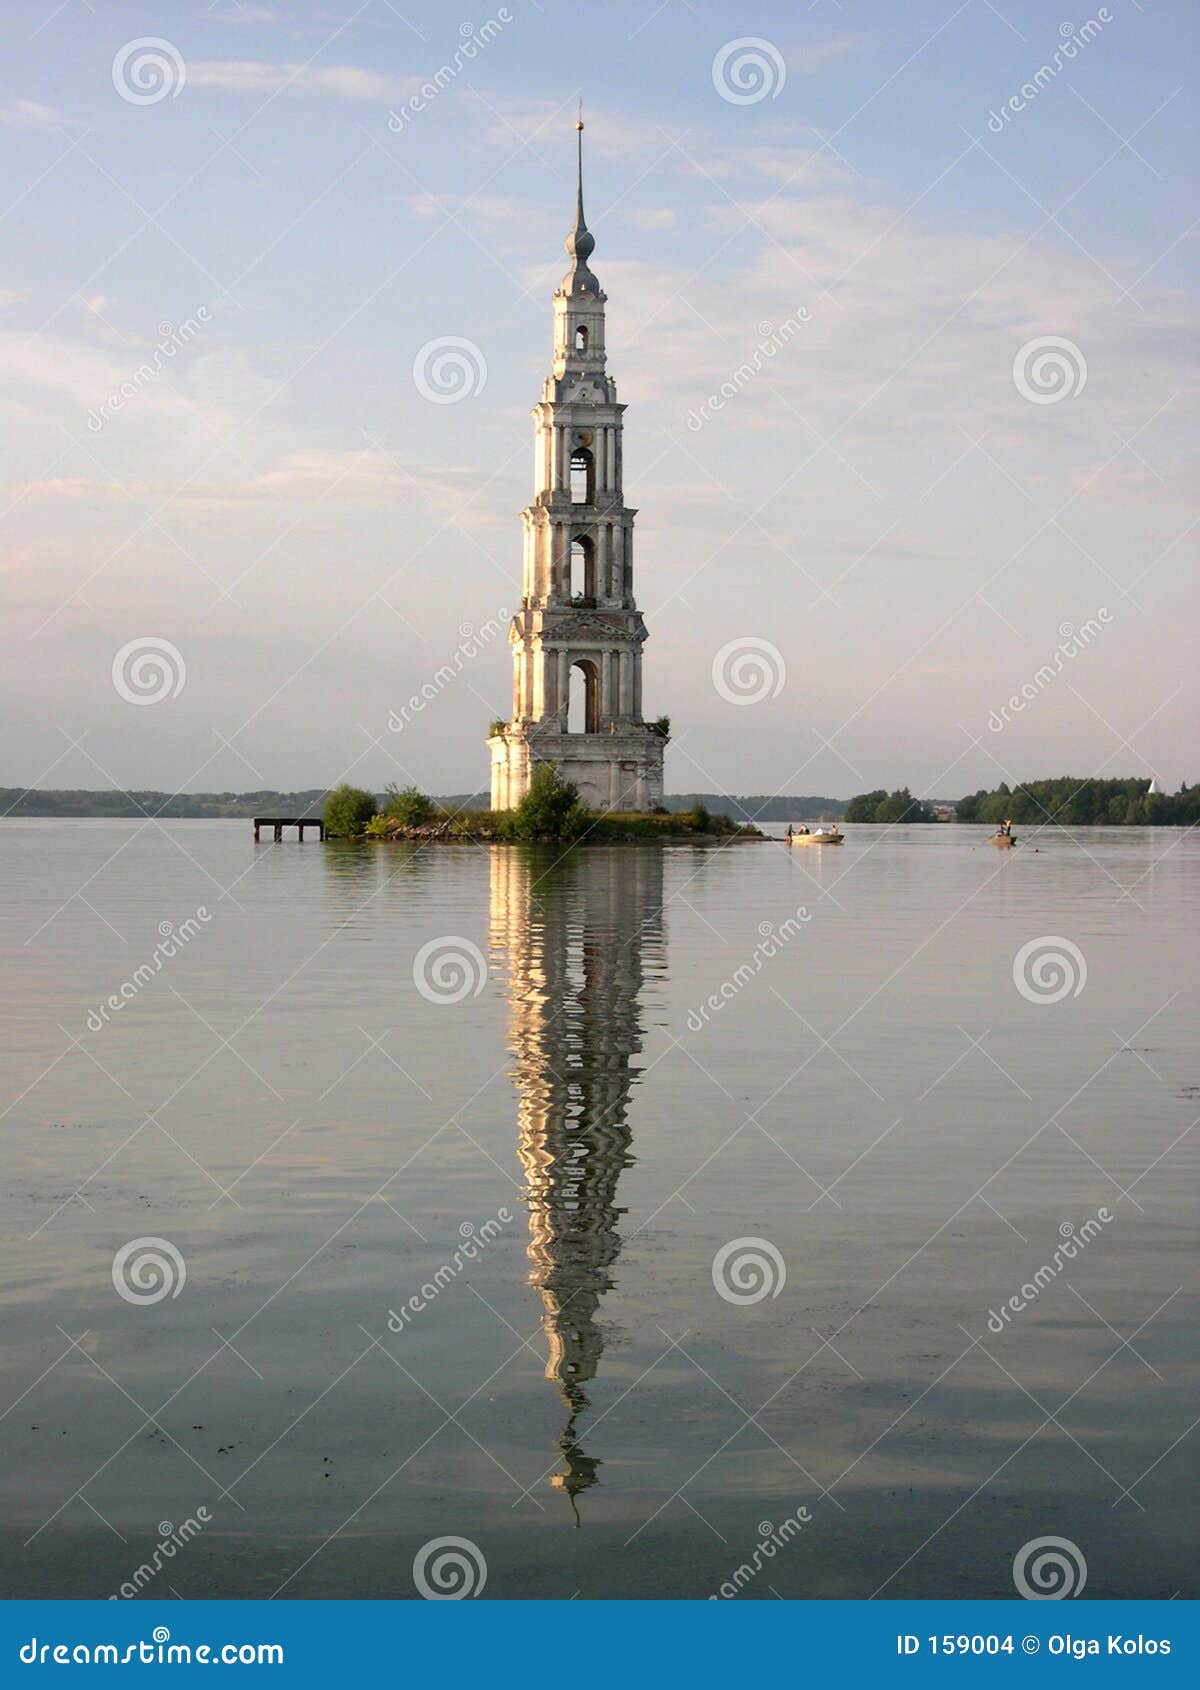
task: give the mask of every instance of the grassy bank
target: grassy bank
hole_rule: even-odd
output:
[[[427,821],[412,825],[382,815],[375,817],[359,837],[381,842],[516,842],[527,837],[545,842],[594,843],[760,839],[766,837],[755,827],[736,823],[727,816],[711,816],[705,811],[701,820],[692,811],[668,814],[618,814],[583,812],[583,827],[567,836],[544,832],[528,836],[514,829],[512,812],[481,810],[446,812],[435,809]]]
[[[338,787],[326,801],[323,816],[327,837],[386,842],[539,842],[552,844],[642,842],[665,840],[757,839],[764,837],[753,825],[736,823],[725,815],[713,815],[701,804],[687,811],[619,814],[590,812],[581,803],[576,785],[563,780],[555,767],[544,763],[536,768],[528,792],[513,810],[499,812],[488,809],[447,809],[414,787],[390,790],[380,811],[372,794],[347,786]]]

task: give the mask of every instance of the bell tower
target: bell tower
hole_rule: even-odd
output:
[[[606,372],[605,295],[588,264],[595,246],[582,209],[582,114],[577,122],[578,178],[575,224],[565,242],[572,266],[554,294],[553,366],[534,411],[534,498],[524,511],[523,606],[509,627],[514,666],[512,718],[490,736],[492,809],[511,809],[527,791],[534,765],[547,761],[578,786],[583,803],[599,811],[646,811],[662,803],[665,731],[642,720],[642,649],[648,633],[634,596],[633,525],[636,512],[625,505],[623,489],[623,413],[614,381]]]

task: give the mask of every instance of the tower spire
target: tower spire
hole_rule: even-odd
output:
[[[577,133],[577,195],[575,225],[565,241],[566,250],[575,262],[572,277],[568,279],[568,285],[591,284],[585,291],[595,291],[597,284],[588,269],[587,261],[595,247],[595,239],[586,226],[583,201],[582,164],[582,137],[584,126],[581,96],[579,104],[579,114],[575,126]]]

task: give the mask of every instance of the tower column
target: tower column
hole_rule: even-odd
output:
[[[557,527],[559,539],[559,591],[564,599],[569,601],[572,590],[570,575],[571,530],[569,525],[560,521]]]
[[[632,691],[630,653],[627,648],[622,648],[619,653],[619,715],[628,716],[632,714]]]
[[[556,709],[562,719],[564,730],[567,724],[569,692],[569,653],[561,649],[557,654],[557,688]]]

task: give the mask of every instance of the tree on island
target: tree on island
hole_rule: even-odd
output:
[[[848,822],[888,824],[901,823],[935,823],[937,818],[933,810],[921,800],[914,798],[907,787],[888,794],[883,788],[854,797],[846,807],[844,819]]]
[[[413,784],[399,790],[393,783],[387,787],[382,815],[406,828],[420,827],[428,823],[434,812],[433,801]]]
[[[377,805],[375,795],[343,783],[331,792],[325,802],[322,819],[327,837],[355,838],[361,836],[376,812]]]
[[[546,762],[534,766],[528,790],[507,819],[506,832],[511,839],[522,841],[568,842],[578,838],[589,825],[589,814],[580,802],[578,788],[573,782],[565,781],[556,767]]]

